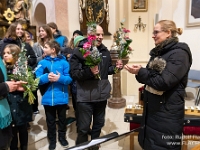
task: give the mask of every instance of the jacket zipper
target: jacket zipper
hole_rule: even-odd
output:
[[[101,60],[102,60],[99,65],[99,70],[100,74],[99,74],[101,78],[101,63],[103,67],[104,62],[103,61],[102,52],[101,55]],[[100,83],[100,88],[99,86],[100,90],[100,101],[101,99],[101,81],[99,81]]]
[[[64,97],[65,98],[64,86],[63,85],[62,89]]]
[[[52,106],[54,106],[54,102],[53,97],[54,99],[54,92],[53,94],[54,89],[53,82],[52,84]],[[53,69],[53,60],[51,60],[51,72]]]

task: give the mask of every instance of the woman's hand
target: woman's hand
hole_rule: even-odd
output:
[[[124,67],[128,72],[129,70],[129,74],[130,73],[137,75],[139,71],[142,66],[140,65],[132,65],[131,67],[127,65],[124,66]]]
[[[6,81],[5,83],[7,84],[9,88],[9,92],[12,92],[17,90],[19,83],[18,83],[14,81]]]

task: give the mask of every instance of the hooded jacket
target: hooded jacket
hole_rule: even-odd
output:
[[[85,60],[82,55],[79,49],[83,47],[83,45],[87,40],[86,38],[79,43],[78,48],[74,48],[74,53],[71,58],[70,61],[71,71],[70,69],[70,74],[73,79],[77,81],[77,102],[92,102],[103,101],[107,100],[110,96],[111,87],[110,83],[108,79],[108,75],[114,74],[114,67],[116,67],[112,65],[110,53],[106,47],[102,44],[97,48],[102,55],[101,61],[99,65],[99,74],[101,78],[101,80],[95,78],[95,77],[92,72],[91,73],[90,67],[85,65]]]
[[[56,42],[58,42],[61,48],[63,47],[67,47],[68,42],[68,38],[67,37],[62,35],[61,32],[62,31],[56,30],[56,33],[53,35]]]
[[[50,82],[48,78],[48,73],[44,73],[44,71],[46,68],[50,71],[48,72],[52,72],[55,74],[60,73],[60,77],[58,81],[56,82],[52,82],[48,87],[46,91],[42,97],[42,105],[47,105],[52,106],[59,105],[68,104],[69,97],[68,94],[68,84],[70,84],[72,80],[69,74],[69,64],[66,60],[64,56],[60,55],[57,57],[53,58],[49,56],[47,56],[42,60],[39,62],[35,72],[36,76],[36,77],[40,79],[39,84],[41,85]]]
[[[180,43],[176,41],[172,41],[161,48],[157,48],[152,49],[150,53],[151,57],[149,62],[153,61],[155,57],[159,57],[166,61],[166,65],[162,73],[158,73],[158,72],[149,68],[148,64],[146,68],[141,68],[135,78],[141,83],[149,86],[159,91],[164,91],[163,95],[157,95],[150,92],[146,90],[144,92],[144,103],[143,120],[141,126],[144,127],[140,130],[138,139],[140,144],[143,149],[148,150],[181,150],[181,137],[183,128],[184,114],[184,102],[185,88],[187,84],[188,76],[188,72],[192,63],[192,56],[188,45],[184,43]],[[176,142],[176,144],[167,144],[171,142]]]

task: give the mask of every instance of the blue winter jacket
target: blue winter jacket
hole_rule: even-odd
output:
[[[47,56],[42,60],[39,62],[35,72],[37,78],[40,78],[39,86],[47,83],[50,82],[48,78],[48,73],[44,73],[46,69],[47,69],[55,74],[58,72],[60,73],[60,77],[58,81],[56,82],[51,82],[51,83],[48,87],[45,93],[42,97],[42,105],[46,105],[53,106],[57,105],[68,104],[68,98],[69,100],[68,91],[68,84],[70,84],[72,80],[72,79],[69,74],[69,70],[70,68],[69,64],[66,60],[64,56],[60,55],[57,57],[53,58],[49,56]]]

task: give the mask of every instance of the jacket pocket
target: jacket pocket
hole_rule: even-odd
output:
[[[109,98],[110,96],[111,89],[111,85],[109,81],[110,80],[101,80],[100,84],[102,85],[100,85],[101,91],[101,99],[105,99],[104,100]]]
[[[110,97],[111,86],[109,81],[107,80],[88,80],[90,81],[77,82],[77,100],[80,101],[99,101],[104,100]]]

